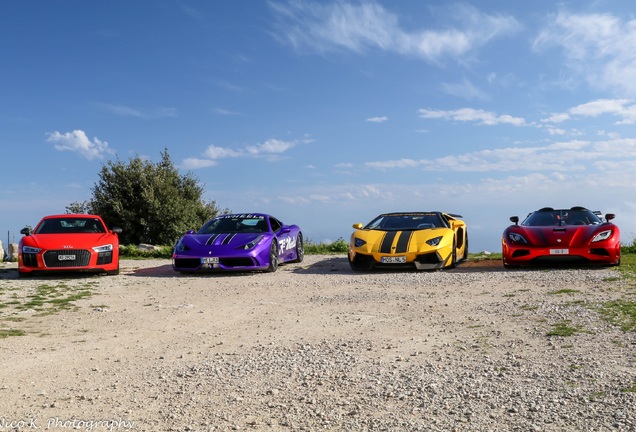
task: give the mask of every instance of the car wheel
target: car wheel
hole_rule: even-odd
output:
[[[350,266],[352,270],[358,272],[362,270],[357,266],[354,263],[351,259],[349,254],[347,254],[347,259]]]
[[[467,231],[465,235],[464,247],[464,251],[463,255],[462,260],[467,260],[468,258],[468,238]]]
[[[119,275],[120,271],[119,265],[115,270],[110,270],[105,273],[110,276]]]
[[[278,248],[276,240],[272,240],[269,256],[269,265],[267,269],[268,272],[274,272],[277,270],[279,262],[278,261]]]
[[[299,263],[303,261],[304,257],[304,249],[303,238],[302,233],[299,232],[299,233],[296,240],[296,257],[297,257],[293,262]]]
[[[454,242],[453,245],[451,255],[451,260],[448,266],[446,267],[451,269],[456,268],[457,262],[457,255],[456,242]]]

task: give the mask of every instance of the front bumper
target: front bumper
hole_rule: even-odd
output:
[[[562,248],[552,247],[531,247],[527,245],[513,245],[503,242],[502,249],[503,264],[509,266],[522,265],[560,263],[576,263],[610,265],[618,265],[620,262],[620,243],[614,244],[609,244],[601,242],[597,245],[580,247],[566,247]]]
[[[452,254],[448,253],[445,258],[441,255],[440,250],[423,253],[408,253],[397,255],[377,253],[367,254],[354,251],[349,251],[349,262],[353,270],[391,269],[437,270],[446,267],[450,264]],[[405,262],[401,263],[386,263],[382,262],[382,257],[395,257],[397,256],[405,257]]]
[[[269,254],[265,260],[258,255],[232,256],[220,256],[214,258],[218,258],[218,262],[210,263],[205,262],[207,257],[178,254],[174,254],[172,260],[172,266],[175,271],[184,272],[209,272],[232,271],[258,271],[267,269],[269,266]]]

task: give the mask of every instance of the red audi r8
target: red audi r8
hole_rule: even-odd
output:
[[[18,269],[20,277],[26,277],[36,273],[81,271],[88,272],[99,272],[114,275],[119,274],[119,244],[118,235],[122,230],[118,228],[108,229],[102,218],[96,215],[82,214],[65,214],[45,216],[36,226],[33,231],[29,226],[21,230],[22,237],[18,246]]]
[[[554,263],[588,263],[610,265],[620,265],[620,228],[609,221],[615,218],[615,214],[606,214],[603,221],[601,212],[589,210],[583,207],[573,207],[569,209],[556,209],[546,207],[529,214],[520,224],[517,215],[509,218],[514,224],[505,229],[502,239],[502,254],[504,267],[512,267],[525,264]]]

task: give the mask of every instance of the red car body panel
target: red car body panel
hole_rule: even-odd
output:
[[[526,223],[531,216],[539,212],[534,212],[522,223],[509,226],[504,232],[502,238],[502,257],[504,266],[508,267],[526,264],[551,263],[574,263],[578,262],[591,264],[620,265],[620,228],[609,221],[614,215],[606,215],[606,222],[596,216],[596,220],[583,222],[576,224],[566,220],[555,220],[556,225],[544,225],[538,226]],[[553,210],[548,208],[538,211],[548,213],[552,212],[573,213],[591,212],[581,207],[575,207],[567,210]],[[518,218],[512,217],[513,222],[518,222]]]
[[[112,274],[119,274],[119,244],[118,233],[122,231],[116,228],[110,231],[101,217],[96,215],[81,214],[46,215],[38,224],[33,231],[26,228],[21,231],[24,235],[20,240],[18,248],[18,270],[20,276],[27,276],[36,273],[71,272],[92,272]]]

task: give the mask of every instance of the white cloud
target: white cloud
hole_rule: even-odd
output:
[[[560,123],[566,121],[570,119],[570,116],[566,113],[553,113],[548,118],[540,120],[542,121],[540,122],[549,123]]]
[[[191,169],[204,168],[218,165],[217,160],[227,158],[258,157],[266,157],[270,160],[276,160],[277,157],[291,149],[300,143],[308,143],[313,140],[306,138],[302,140],[285,141],[276,139],[269,139],[262,143],[237,149],[230,148],[211,145],[202,153],[203,158],[190,158],[184,159],[181,165],[184,168]]]
[[[418,113],[421,118],[438,119],[442,119],[466,122],[477,122],[478,124],[487,125],[508,124],[516,126],[524,126],[526,123],[523,118],[515,117],[506,114],[502,115],[498,115],[494,113],[485,111],[480,109],[462,108],[462,109],[446,111],[442,110],[437,110],[419,109]]]
[[[368,122],[377,123],[382,123],[388,121],[388,117],[384,116],[380,117],[374,117],[368,118],[364,121]]]
[[[567,172],[586,171],[605,162],[611,163],[628,159],[636,172],[636,139],[609,139],[611,140],[592,142],[588,141],[574,140],[557,142],[542,146],[518,147],[511,147],[496,149],[490,149],[454,155],[449,155],[433,159],[402,159],[365,162],[365,166],[372,169],[385,170],[406,168],[434,172],[444,171],[465,172],[505,172],[516,171],[539,172]]]
[[[269,154],[279,154],[283,153],[293,147],[297,144],[297,142],[289,141],[285,141],[274,139],[270,139],[261,144],[258,144],[254,146],[247,146],[246,151],[252,155]]]
[[[568,120],[572,120],[578,118],[597,117],[603,115],[611,115],[619,118],[615,124],[632,124],[636,123],[636,106],[631,99],[599,99],[578,105],[569,109],[566,113],[554,113],[549,117],[540,121],[544,123],[560,123]]]
[[[627,99],[600,99],[573,107],[569,111],[570,114],[587,117],[595,117],[604,114],[619,114],[625,111],[625,105],[629,104],[631,101]]]
[[[279,20],[279,29],[278,38],[299,50],[309,48],[319,52],[339,50],[355,52],[361,54],[374,49],[423,58],[428,61],[436,63],[447,57],[456,57],[473,54],[476,49],[487,44],[492,40],[520,30],[520,24],[511,16],[486,14],[469,5],[456,6],[449,14],[457,20],[457,28],[423,28],[407,31],[400,27],[398,17],[376,2],[368,1],[357,3],[342,1],[327,4],[323,3],[298,0],[284,4],[279,2],[270,2],[270,6],[277,12]]]
[[[592,88],[611,89],[619,94],[636,95],[636,52],[633,48],[636,44],[636,20],[630,20],[609,14],[574,14],[562,11],[551,19],[546,26],[538,35],[534,42],[534,48],[538,50],[556,46],[561,48],[565,54],[566,64],[574,74],[583,77]]]
[[[239,157],[243,155],[243,152],[234,150],[229,148],[222,147],[211,145],[204,151],[203,155],[207,158],[214,160],[224,158]]]
[[[210,167],[219,164],[214,160],[207,159],[189,158],[185,158],[181,164],[180,167],[184,169],[197,169]]]
[[[48,137],[46,141],[54,143],[54,148],[59,151],[69,151],[77,153],[89,160],[96,159],[101,159],[108,154],[114,154],[114,150],[110,149],[108,143],[100,140],[96,137],[90,140],[83,130],[76,130],[63,134],[57,131],[51,133],[47,133]]]

